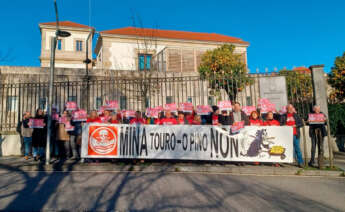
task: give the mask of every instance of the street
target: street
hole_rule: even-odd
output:
[[[139,210],[148,211],[345,211],[345,178],[306,177],[263,176],[252,176],[219,174],[181,173],[183,172],[171,173],[164,172],[156,173],[128,172],[24,172],[11,168],[0,173],[0,210],[66,210],[135,211]]]

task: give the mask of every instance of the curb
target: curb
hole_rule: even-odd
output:
[[[127,165],[105,164],[79,164],[81,163],[59,165],[55,164],[49,165],[40,164],[32,165],[9,165],[0,163],[0,171],[8,171],[31,172],[39,171],[54,172],[71,172],[75,171],[80,172],[139,172],[155,173],[153,172],[168,173],[176,172],[183,173],[213,173],[228,174],[251,175],[288,176],[310,176],[333,177],[343,177],[345,176],[343,171],[331,171],[309,170],[305,170],[295,167],[282,167],[242,166],[241,167],[233,165],[221,166],[207,166],[179,165]]]

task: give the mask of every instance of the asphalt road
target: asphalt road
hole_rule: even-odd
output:
[[[69,173],[57,172],[50,173],[42,172],[21,172],[17,170],[11,170],[0,173],[0,210],[68,210],[135,211],[139,210],[148,211],[345,211],[345,178],[300,177],[254,176],[211,174],[199,174],[169,173],[101,172],[73,172]]]

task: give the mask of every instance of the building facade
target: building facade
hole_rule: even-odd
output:
[[[247,48],[250,44],[238,38],[212,33],[201,33],[180,31],[152,29],[129,27],[111,30],[101,31],[95,49],[95,53],[97,56],[95,68],[100,69],[116,70],[135,71],[152,70],[168,72],[196,72],[201,60],[202,54],[209,50],[214,49],[224,44],[231,44],[235,46],[235,53],[241,55],[243,63],[247,64]]]
[[[60,68],[85,68],[85,63],[83,62],[86,58],[86,41],[89,34],[91,33],[91,36],[88,42],[89,50],[89,58],[92,58],[92,41],[94,33],[94,29],[91,27],[69,21],[60,21],[59,24],[59,28],[64,31],[70,32],[71,36],[65,38],[59,37],[57,43],[56,50],[55,63],[55,67]],[[56,27],[56,22],[51,22],[47,23],[43,23],[39,24],[41,35],[41,50],[40,61],[41,67],[50,67],[51,41],[55,35]],[[91,69],[92,65],[89,64]]]

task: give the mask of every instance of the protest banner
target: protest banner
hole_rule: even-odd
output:
[[[28,124],[30,128],[44,128],[45,126],[44,119],[29,119],[29,123]]]
[[[194,125],[187,126],[177,125],[164,126],[160,125],[137,125],[105,124],[90,123],[83,126],[81,153],[82,158],[115,158],[138,159],[163,159],[186,160],[225,161],[260,162],[285,163],[293,163],[293,131],[291,126],[246,126],[237,135],[229,135],[229,130],[218,126]]]
[[[81,109],[79,110],[73,111],[72,116],[72,118],[74,122],[81,121],[86,121],[88,116],[86,111]]]
[[[175,103],[171,103],[169,104],[165,104],[163,108],[165,111],[169,111],[168,110],[172,112],[177,112],[178,108],[177,109],[177,104]]]
[[[65,106],[65,110],[68,111],[74,111],[78,109],[77,103],[75,102],[69,101],[71,102],[66,102]]]
[[[194,109],[194,107],[192,103],[186,102],[188,103],[180,103],[179,107],[179,111],[185,112],[192,113]]]
[[[256,107],[254,106],[243,106],[242,109],[243,113],[244,111],[247,116],[248,116],[254,111],[256,111]]]
[[[218,104],[219,110],[222,111],[230,111],[232,110],[232,106],[231,101],[219,101]]]
[[[122,118],[123,117],[125,117],[130,118],[135,117],[136,111],[132,110],[125,110],[121,111]]]
[[[208,105],[198,105],[196,108],[196,113],[199,115],[210,115],[208,114],[212,112],[212,108]]]
[[[324,114],[322,113],[317,114],[315,113],[310,113],[308,116],[308,120],[309,124],[325,124],[326,118]]]
[[[106,100],[106,104],[104,108],[107,110],[109,110],[116,111],[119,107],[118,101],[112,100]]]

